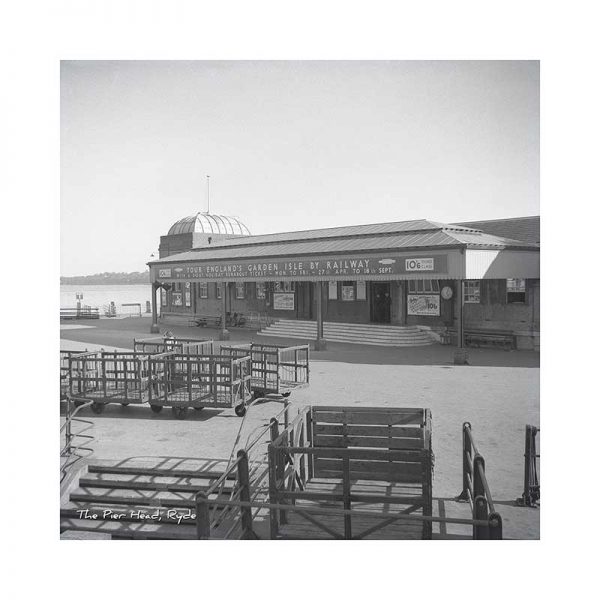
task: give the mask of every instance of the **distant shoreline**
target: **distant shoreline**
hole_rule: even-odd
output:
[[[149,272],[111,273],[107,272],[84,276],[60,276],[60,285],[123,285],[150,284],[150,279]]]

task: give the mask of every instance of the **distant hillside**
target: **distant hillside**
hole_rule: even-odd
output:
[[[118,272],[108,272],[91,275],[66,277],[60,276],[60,283],[68,285],[93,285],[104,284],[108,285],[129,284],[147,284],[150,282],[149,275],[149,271],[144,272],[134,272],[130,273]]]

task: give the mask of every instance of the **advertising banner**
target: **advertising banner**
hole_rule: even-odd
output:
[[[407,309],[408,315],[435,316],[440,316],[440,296],[437,294],[431,294],[423,295],[425,294],[414,295],[408,294],[408,305]]]
[[[254,260],[222,261],[195,263],[170,263],[169,267],[153,266],[152,270],[157,280],[221,280],[250,279],[280,281],[284,278],[338,277],[350,280],[357,276],[389,276],[422,272],[433,275],[447,273],[448,269],[448,254],[432,256],[401,257],[391,254],[352,255],[345,258],[327,256],[313,257],[309,260],[305,257],[280,260],[270,260],[260,261]]]

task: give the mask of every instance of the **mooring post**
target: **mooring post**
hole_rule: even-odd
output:
[[[207,495],[203,492],[198,492],[196,496],[196,521],[197,535],[198,539],[210,539],[210,518]]]

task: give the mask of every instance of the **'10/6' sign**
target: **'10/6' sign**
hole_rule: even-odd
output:
[[[405,259],[405,267],[406,271],[434,271],[434,258],[412,258],[410,259]]]

